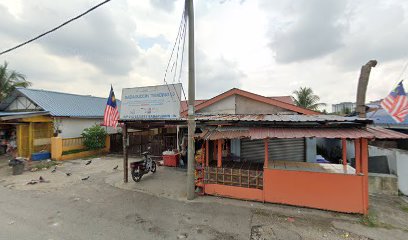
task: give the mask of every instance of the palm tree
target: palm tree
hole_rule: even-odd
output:
[[[4,61],[4,65],[0,65],[0,102],[4,100],[5,97],[13,91],[14,91],[16,87],[23,87],[25,88],[31,86],[31,82],[30,82],[26,80],[24,75],[13,70],[11,70],[7,69],[9,63],[5,62]]]
[[[319,103],[320,97],[314,94],[312,89],[307,87],[300,87],[299,90],[292,92],[296,95],[295,100],[295,104],[298,106],[312,110],[316,111],[321,107],[326,106],[326,104],[324,103]]]

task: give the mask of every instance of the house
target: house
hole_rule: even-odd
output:
[[[201,131],[196,137],[197,141],[203,141],[202,153],[198,161],[198,176],[197,185],[205,194],[229,197],[247,200],[285,204],[343,212],[368,214],[368,141],[376,139],[407,139],[408,135],[376,127],[369,126],[371,120],[356,118],[349,118],[331,115],[258,114],[217,114],[215,115],[201,115],[196,117],[196,122]],[[304,146],[290,142],[294,139],[338,139],[342,144],[342,163],[332,163],[305,162],[297,149],[306,150]],[[355,148],[354,157],[356,162],[355,167],[350,166],[347,157],[346,139],[352,141]],[[241,145],[234,146],[236,140],[240,141]]]
[[[408,135],[380,128],[370,127],[371,120],[330,115],[322,115],[317,112],[295,106],[291,102],[264,96],[234,88],[205,101],[201,100],[195,103],[196,141],[196,187],[202,189],[200,193],[256,201],[278,203],[352,213],[368,214],[368,140],[379,139],[407,139]],[[181,113],[182,119],[121,119],[124,125],[123,136],[124,140],[134,130],[143,130],[176,128],[177,146],[186,141],[181,141],[187,134],[186,122],[187,109],[183,109]],[[320,163],[316,161],[316,142],[318,138],[339,139],[342,144],[342,163]],[[346,139],[352,140],[355,147],[355,167],[350,166],[347,158]],[[129,146],[124,147],[124,182],[128,180],[128,155],[133,146],[129,139]]]
[[[211,114],[212,115],[216,114],[220,115],[225,114],[247,115],[254,114],[275,114],[286,115],[290,114],[299,115],[314,115],[319,114],[318,112],[303,108],[295,105],[291,96],[267,97],[239,89],[234,88],[232,89],[196,105],[196,116]],[[280,154],[288,156],[289,154],[293,157],[292,160],[304,161],[309,162],[314,162],[316,158],[316,143],[315,139],[301,138],[296,139],[288,139],[284,141],[275,141],[277,146],[282,150]],[[245,149],[252,148],[256,148],[264,144],[260,142],[254,146],[254,143],[246,140],[234,139],[233,142],[233,146],[238,146]],[[182,135],[187,135],[187,129],[181,129],[183,133]],[[183,111],[182,115],[186,116],[187,111]],[[250,156],[245,157],[250,158]]]
[[[317,114],[317,112],[302,108],[295,105],[292,96],[285,96],[267,97],[239,89],[233,88],[210,99],[195,100],[195,106],[196,114],[248,114],[255,113],[274,114],[278,113],[309,114]],[[138,155],[150,146],[153,155],[160,155],[165,150],[179,148],[182,143],[184,137],[187,133],[186,124],[184,122],[177,127],[173,124],[167,125],[163,127],[155,128],[151,127],[148,129],[141,125],[137,126],[133,124],[135,129],[144,130],[142,131],[133,131],[129,133],[130,142],[132,143],[129,149],[129,154],[134,155]],[[113,137],[111,144],[111,150],[122,151],[122,139]],[[184,117],[187,115],[187,111],[188,105],[186,101],[181,101],[180,106],[180,115]],[[291,140],[286,144],[293,144],[290,142],[296,142],[299,146],[299,142],[303,146],[307,143],[312,145],[316,143],[312,141],[309,142],[301,140]],[[302,146],[298,151],[302,159],[306,159],[306,155]],[[309,154],[309,161],[314,160],[313,154]]]
[[[17,139],[18,155],[24,157],[30,157],[32,153],[44,151],[50,151],[51,137],[57,135],[63,138],[75,138],[80,137],[83,130],[96,124],[101,124],[103,120],[104,111],[107,99],[88,95],[81,95],[36,89],[22,88],[16,88],[0,105],[0,134],[6,140],[10,135],[15,134]],[[112,128],[107,128],[109,134],[117,131]]]

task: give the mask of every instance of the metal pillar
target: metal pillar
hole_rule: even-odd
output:
[[[222,167],[222,141],[223,141],[222,139],[218,139],[217,155],[217,167],[220,168]]]
[[[345,167],[347,164],[347,143],[345,138],[342,138],[342,162]]]
[[[127,126],[125,122],[122,128],[123,144],[123,163],[124,179],[124,183],[127,183],[128,181],[128,149],[127,142],[128,144],[127,137]]]
[[[268,144],[269,140],[270,139],[266,138],[264,140],[264,149],[265,153],[264,160],[264,168],[268,168],[269,162],[269,148]]]
[[[361,149],[360,144],[361,140],[360,139],[356,139],[354,140],[355,148],[355,168],[356,174],[360,174],[361,172]]]
[[[361,142],[361,161],[362,163],[361,168],[363,176],[363,214],[368,214],[369,205],[368,182],[368,140],[362,137]]]

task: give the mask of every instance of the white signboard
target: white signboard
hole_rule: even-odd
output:
[[[180,117],[181,82],[178,84],[173,84],[153,86],[146,87],[128,88],[123,89],[120,114],[120,119],[124,120],[167,119],[179,119]]]

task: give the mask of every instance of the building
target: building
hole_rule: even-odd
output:
[[[336,104],[332,104],[332,112],[335,113],[350,113],[354,111],[355,111],[356,105],[356,103],[350,102],[343,102]]]
[[[368,140],[381,139],[407,139],[408,135],[376,127],[370,127],[371,120],[328,115],[260,114],[218,114],[196,116],[197,125],[203,133],[197,135],[197,141],[204,141],[201,158],[198,162],[199,170],[197,186],[202,187],[204,194],[264,202],[278,203],[343,212],[368,214]],[[305,139],[338,139],[342,144],[342,154],[340,163],[333,163],[305,162],[298,149],[308,150],[303,146],[292,140],[303,140]],[[351,166],[347,158],[347,148],[346,139],[351,140],[356,149],[354,153],[355,167]],[[235,140],[242,143],[235,146]]]
[[[103,120],[104,111],[107,99],[88,95],[80,95],[58,92],[25,88],[18,88],[13,92],[0,104],[0,135],[4,139],[3,144],[13,133],[17,139],[18,155],[24,157],[30,157],[32,153],[46,151],[50,151],[50,142],[51,137],[57,135],[63,138],[75,138],[80,137],[83,130],[96,124],[100,125]],[[117,131],[112,128],[107,128],[109,134]]]
[[[196,186],[205,194],[264,202],[278,203],[352,213],[368,214],[368,140],[379,139],[407,139],[408,135],[380,128],[370,127],[371,120],[330,115],[320,115],[316,112],[296,106],[289,102],[260,95],[234,88],[210,99],[197,101],[195,105],[196,113],[196,157]],[[123,138],[127,139],[128,134],[133,131],[154,129],[177,128],[177,145],[181,145],[187,133],[186,123],[187,109],[181,109],[181,118],[173,119],[121,119],[124,125]],[[317,163],[316,139],[339,139],[342,144],[341,163]],[[346,139],[352,140],[355,147],[355,167],[351,166],[347,158]],[[128,182],[128,149],[132,149],[132,143],[124,148],[124,181]]]
[[[375,168],[371,168],[373,173],[388,174],[397,178],[398,190],[405,195],[408,195],[408,139],[397,139],[393,140],[377,140],[370,143],[369,150],[370,156],[379,159],[372,162]],[[394,120],[380,105],[380,101],[376,101],[369,104],[370,109],[367,114],[367,118],[371,119],[374,125],[407,134],[408,132],[408,117],[403,122],[399,123]],[[376,167],[373,163],[377,163]]]
[[[256,113],[273,114],[277,113],[286,114],[290,113],[297,114],[317,114],[317,112],[302,108],[295,105],[291,96],[285,96],[267,97],[263,96],[239,89],[233,88],[210,99],[198,100],[195,101],[195,109],[197,114],[245,114]],[[135,126],[135,120],[132,124],[137,131],[129,132],[129,141],[133,144],[129,145],[128,154],[137,155],[144,151],[150,146],[153,155],[160,155],[164,150],[180,148],[183,142],[183,137],[187,136],[187,128],[184,119],[180,125],[176,127],[177,124],[170,124],[163,127],[147,129],[141,125]],[[119,152],[123,149],[121,139],[112,137],[111,149]],[[180,108],[180,115],[184,117],[187,115],[187,101],[181,101]],[[299,148],[298,151],[302,158],[306,161],[308,155],[310,161],[314,160],[313,154],[308,154],[304,152],[303,148]],[[314,149],[315,142],[311,141],[295,140],[290,140],[304,146],[307,144],[312,146],[311,149]],[[291,144],[289,141],[287,144]]]

